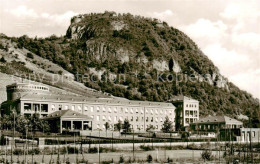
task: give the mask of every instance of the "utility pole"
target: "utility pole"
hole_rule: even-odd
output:
[[[98,151],[99,159],[99,164],[100,164],[101,161],[100,160],[101,159],[100,154],[100,128],[99,131],[99,142]]]
[[[133,129],[133,161],[135,161],[135,148],[134,141],[135,143],[134,138],[134,127]]]

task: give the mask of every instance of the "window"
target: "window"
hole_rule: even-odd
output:
[[[153,122],[153,116],[151,119],[151,122]]]
[[[126,113],[128,113],[128,109],[126,107],[125,112]]]
[[[100,112],[100,107],[95,108],[97,109],[97,112]]]
[[[186,104],[186,107],[188,107],[188,104]]]
[[[189,123],[189,118],[186,118],[186,123]]]
[[[141,114],[145,113],[144,112],[141,108]]]
[[[72,108],[73,112],[75,109],[75,105],[73,105]]]
[[[55,109],[55,105],[53,103],[51,107],[52,111],[56,110]]]
[[[197,111],[194,111],[194,116],[197,117],[198,115],[197,116]]]
[[[155,113],[158,114],[158,110],[156,108]]]
[[[114,117],[114,122],[118,121],[117,120],[117,116]]]
[[[40,111],[40,104],[33,104],[33,111],[37,111],[35,112]]]
[[[68,110],[68,105],[66,105],[65,108],[65,110]]]
[[[109,114],[110,113],[112,112],[110,106],[108,109]]]
[[[114,113],[117,113],[117,108],[115,106],[114,111]]]
[[[130,111],[133,115],[133,109],[132,109]]]
[[[103,116],[103,121],[106,121],[106,116]]]
[[[194,117],[193,116],[193,111],[190,111],[190,116]]]
[[[62,105],[59,105],[59,108],[57,109],[62,110]]]
[[[156,117],[155,122],[158,122],[158,117]]]
[[[153,116],[153,109],[151,109],[151,113]]]
[[[133,115],[131,118],[131,121],[133,121],[134,117],[133,119]]]
[[[24,110],[27,111],[31,111],[32,105],[29,103],[25,103],[24,106]]]
[[[106,112],[106,108],[104,106],[103,108],[103,112]]]
[[[48,104],[41,104],[41,112],[48,112]]]
[[[185,112],[185,116],[189,116],[189,111],[187,109]]]
[[[88,111],[88,107],[86,105],[84,108],[85,113],[86,112]]]
[[[138,114],[138,109],[136,109],[136,113]]]
[[[78,111],[82,111],[82,107],[80,106],[78,106]]]
[[[146,114],[150,113],[149,112],[146,108]]]
[[[94,107],[92,105],[90,108],[91,112],[94,112]]]
[[[97,116],[97,121],[101,120],[100,119],[100,116],[98,114]]]
[[[252,136],[254,139],[255,135],[255,131],[252,131]]]
[[[111,116],[108,116],[108,120],[111,121]]]
[[[148,116],[146,119],[146,122],[150,121],[149,120]]]
[[[136,122],[140,121],[139,120],[139,117],[136,117]]]
[[[190,119],[190,123],[193,123],[193,119],[191,117]]]

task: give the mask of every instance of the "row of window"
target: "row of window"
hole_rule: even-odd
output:
[[[95,109],[93,106],[89,107],[88,106],[84,106],[84,112],[101,112],[106,113],[104,112],[113,113],[111,112],[118,113],[128,113],[132,114],[136,113],[136,114],[140,113],[143,114],[144,112],[144,110],[142,109],[138,109],[118,107],[112,107],[114,108],[108,107],[109,108],[103,107],[99,107],[98,105]],[[160,110],[160,111],[156,109],[147,109],[145,110],[146,114],[165,114],[173,115],[173,110]],[[71,110],[82,112],[82,106],[80,105],[72,105],[71,108]],[[56,105],[53,104],[51,107],[52,111],[55,111],[56,109]],[[58,110],[63,110],[63,106],[62,105],[58,105]],[[68,110],[69,109],[69,105],[65,105],[64,108],[64,110]]]
[[[50,90],[46,87],[40,86],[36,86],[31,85],[27,86],[16,86],[18,87],[15,86],[9,89],[14,89],[18,88],[19,89],[37,89],[49,91],[47,90]]]
[[[24,111],[32,112],[30,111],[39,112],[48,112],[48,104],[44,104],[32,103],[34,104],[29,103],[25,103],[24,106]]]
[[[124,117],[120,116],[121,117],[115,116],[112,118],[113,117],[111,116],[103,116],[97,115],[96,117],[96,121],[112,121],[112,119],[113,119],[114,122],[117,122],[119,120],[124,121],[124,119],[126,119],[132,122],[134,121],[139,122],[139,121],[142,122],[144,121],[144,117],[133,117],[133,116],[129,118],[128,117]],[[156,118],[152,117],[148,118],[150,117],[146,117],[145,121],[148,122],[163,122],[165,118],[161,118],[157,117]],[[170,120],[170,121],[174,121],[171,117]],[[94,116],[95,115],[91,116],[94,120]]]
[[[185,116],[188,117],[189,116],[194,117],[198,117],[198,112],[196,109],[195,111],[191,110],[185,110]]]
[[[185,121],[186,124],[192,123],[197,121],[197,118],[186,118]]]
[[[135,125],[136,130],[137,129],[140,130],[144,130],[144,125]],[[100,129],[102,127],[104,130],[106,128],[105,125],[103,125],[97,124],[97,129]],[[155,129],[157,129],[157,130],[161,127],[163,126],[155,125],[155,127],[154,125]],[[113,129],[113,125],[109,125],[111,126],[108,128]],[[146,128],[149,128],[150,125],[146,125]],[[132,128],[135,128],[133,127],[134,125],[133,126],[132,124]]]
[[[196,108],[198,106],[195,104],[186,104],[186,107],[194,108],[192,107]]]

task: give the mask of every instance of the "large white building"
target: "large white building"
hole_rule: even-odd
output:
[[[171,101],[174,105],[176,108],[176,112],[175,110],[176,116],[175,120],[176,130],[183,130],[183,128],[187,127],[191,124],[199,120],[199,101],[185,96],[175,96]]]
[[[13,109],[14,109],[19,113],[26,116],[29,116],[36,112],[40,114],[42,117],[46,117],[48,115],[57,111],[67,110],[71,110],[88,116],[93,119],[92,124],[92,129],[105,129],[105,124],[107,121],[110,125],[110,128],[113,129],[115,124],[120,120],[123,121],[127,118],[135,131],[145,131],[152,124],[157,131],[161,130],[164,121],[167,115],[169,117],[170,121],[172,121],[175,128],[175,106],[171,103],[158,102],[138,101],[133,101],[125,99],[115,98],[90,98],[81,96],[69,95],[65,95],[53,94],[49,88],[45,86],[36,85],[30,84],[18,83],[11,85],[7,86],[7,90],[8,100],[2,105],[1,109],[3,110],[2,113],[7,113]],[[196,115],[200,114],[196,109]],[[198,109],[197,107],[194,108]]]

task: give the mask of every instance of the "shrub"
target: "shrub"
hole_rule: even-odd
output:
[[[78,148],[74,147],[72,147],[68,146],[67,148],[68,154],[77,154],[79,152]]]
[[[3,56],[0,60],[0,62],[5,63],[6,63],[6,61],[4,57]]]
[[[19,149],[17,148],[13,150],[13,154],[16,155],[22,155],[24,153],[22,149]]]
[[[27,53],[27,57],[33,59],[34,59],[34,57],[32,53]]]
[[[168,157],[167,159],[167,163],[172,163],[173,161],[174,160]]]
[[[96,147],[92,147],[94,148],[89,148],[88,151],[90,153],[98,153],[98,148]],[[103,152],[103,148],[101,146],[99,150],[100,153]]]
[[[112,160],[104,161],[102,161],[102,164],[110,164],[114,163],[113,158]]]
[[[203,151],[201,155],[202,158],[205,162],[206,160],[209,161],[212,159],[212,151],[208,150],[203,150]]]
[[[124,158],[121,154],[119,161],[119,163],[124,163]]]
[[[28,154],[32,154],[37,155],[41,153],[39,152],[41,152],[39,148],[35,148],[33,149],[28,151]]]
[[[149,151],[154,150],[151,146],[149,146],[141,145],[140,148],[145,151]]]
[[[147,157],[147,162],[150,163],[154,160],[153,159],[151,155],[149,154]]]
[[[0,139],[0,145],[6,145],[6,140],[3,134]]]

